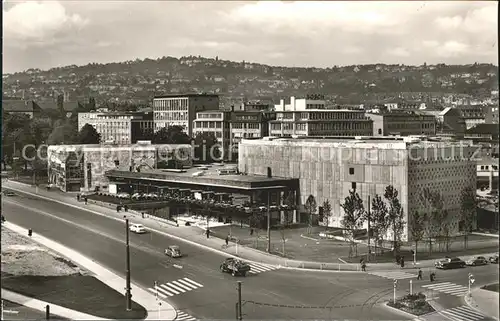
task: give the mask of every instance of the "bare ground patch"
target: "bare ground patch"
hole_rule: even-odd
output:
[[[33,275],[44,276],[60,276],[78,274],[88,274],[83,270],[79,266],[31,240],[26,235],[26,237],[2,227],[1,234],[1,265],[2,277],[7,276]]]

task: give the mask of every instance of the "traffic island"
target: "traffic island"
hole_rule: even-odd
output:
[[[26,236],[21,235],[2,226],[1,237],[1,249],[2,253],[1,268],[1,281],[3,289],[45,302],[94,316],[109,319],[144,319],[147,315],[146,309],[133,302],[131,312],[125,311],[125,297],[97,279],[75,263],[61,256],[47,248],[35,242]]]
[[[2,288],[33,298],[67,308],[98,317],[109,319],[145,319],[147,315],[147,311],[141,306],[132,301],[132,311],[126,311],[125,306],[126,301],[124,295],[115,291],[94,277],[93,276],[77,274],[62,276],[51,276],[29,275],[13,276],[4,274],[2,278]]]
[[[409,294],[397,299],[394,303],[394,300],[390,300],[387,304],[388,306],[410,314],[417,316],[419,316],[434,312],[436,310],[427,302],[426,297],[423,293],[417,293],[415,294]]]

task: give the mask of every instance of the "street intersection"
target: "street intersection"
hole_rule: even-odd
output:
[[[469,311],[464,305],[461,297],[466,290],[468,269],[438,272],[437,281],[430,285],[428,280],[417,281],[415,270],[376,271],[364,273],[330,273],[281,269],[274,265],[251,263],[254,273],[245,278],[235,278],[230,275],[220,273],[219,266],[225,256],[167,237],[154,231],[143,235],[131,234],[132,277],[137,284],[150,291],[155,291],[154,282],[158,284],[158,291],[179,310],[178,320],[235,318],[236,280],[243,281],[244,319],[370,319],[398,320],[411,318],[388,309],[379,304],[393,297],[393,279],[401,280],[396,291],[399,296],[409,292],[409,279],[413,282],[413,292],[423,291],[439,299],[443,314],[453,321],[478,321],[481,314]],[[123,275],[124,267],[124,225],[118,221],[56,203],[22,195],[15,198],[3,199],[3,212],[7,213],[9,221],[27,228],[33,228],[35,232],[64,244],[112,269],[118,274]],[[485,284],[498,280],[497,266],[474,267],[475,278]],[[179,245],[186,256],[180,259],[170,259],[162,253],[166,246]]]

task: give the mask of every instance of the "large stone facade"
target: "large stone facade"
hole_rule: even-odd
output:
[[[452,225],[456,231],[458,227],[459,198],[463,188],[476,181],[475,162],[468,159],[472,154],[472,147],[462,147],[457,143],[448,143],[421,141],[416,142],[401,138],[381,139],[370,139],[366,137],[362,140],[344,139],[280,139],[244,140],[240,143],[239,170],[246,173],[299,179],[300,189],[299,202],[304,205],[311,194],[319,207],[328,199],[333,209],[328,226],[341,226],[341,220],[344,214],[341,205],[351,189],[355,189],[363,199],[366,209],[369,197],[383,195],[386,187],[391,184],[399,193],[399,197],[405,214],[405,221],[412,225],[411,218],[407,214],[426,209],[420,196],[424,188],[443,193],[446,208],[454,216]],[[403,235],[404,240],[408,240],[408,228]],[[308,219],[301,215],[302,222]]]
[[[137,144],[120,146],[106,145],[66,145],[48,146],[48,171],[49,181],[65,191],[73,191],[103,189],[108,188],[108,178],[104,175],[107,170],[118,169],[130,171],[139,171],[143,168],[180,168],[192,166],[192,145],[148,145]]]

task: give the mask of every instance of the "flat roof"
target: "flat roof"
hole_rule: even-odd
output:
[[[218,98],[219,96],[220,95],[212,94],[205,94],[193,93],[189,93],[187,94],[168,94],[164,95],[154,96],[153,99],[170,98],[176,98],[195,97],[207,97]]]
[[[219,175],[216,169],[224,169],[230,166],[219,166],[209,165],[209,170],[203,170],[198,167],[187,169],[183,172],[174,172],[164,171],[160,169],[154,170],[147,170],[139,172],[135,172],[115,170],[106,171],[105,175],[109,177],[116,177],[128,179],[138,179],[167,182],[208,186],[251,190],[256,189],[284,188],[288,186],[298,186],[298,179],[288,178],[260,176],[256,175],[241,175],[237,174],[225,175]],[[197,172],[203,172],[203,176],[192,176]]]
[[[270,146],[298,146],[311,147],[315,146],[319,147],[340,148],[367,148],[390,149],[407,149],[411,146],[416,147],[420,146],[421,148],[430,147],[439,147],[437,148],[452,146],[474,146],[470,140],[460,141],[445,141],[421,140],[414,137],[388,136],[384,137],[378,136],[366,136],[350,137],[341,136],[337,137],[309,137],[287,138],[271,138],[267,137],[259,139],[242,139],[240,143],[243,146],[256,145],[261,146],[265,145]]]

